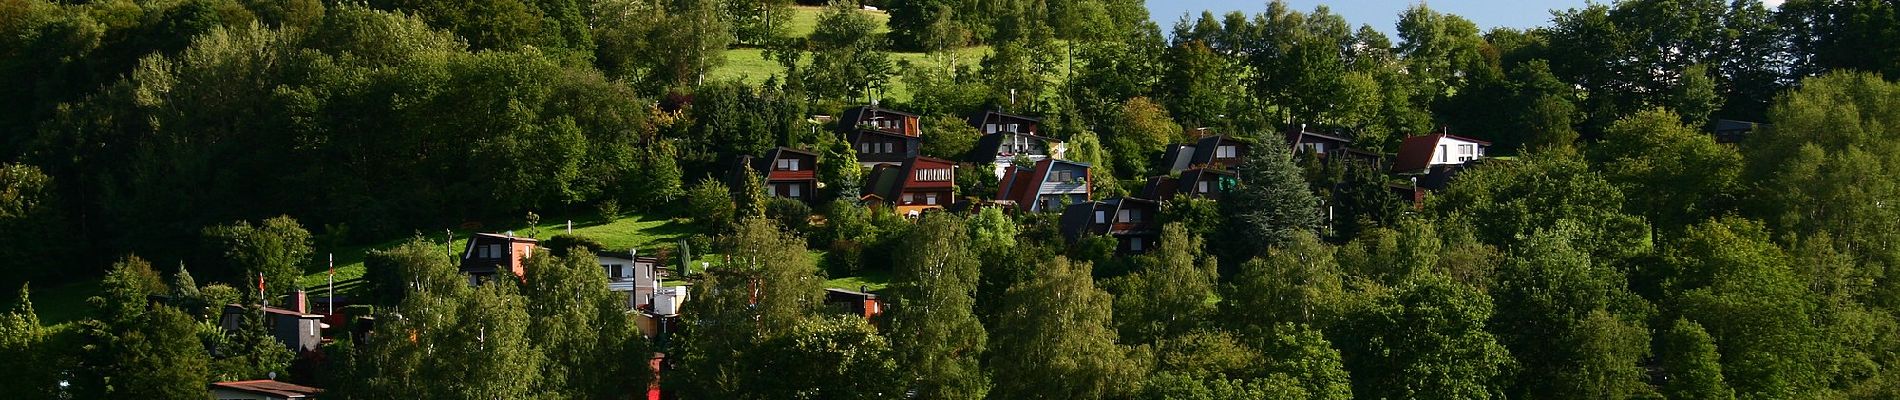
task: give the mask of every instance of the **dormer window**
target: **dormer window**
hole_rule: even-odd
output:
[[[799,171],[799,160],[794,158],[795,159],[781,159],[777,160],[777,169],[784,171]]]
[[[1231,159],[1237,157],[1237,148],[1233,145],[1222,145],[1217,147],[1215,157],[1223,159]]]
[[[1096,210],[1094,213],[1094,220],[1096,224],[1106,224],[1106,211],[1100,210]]]

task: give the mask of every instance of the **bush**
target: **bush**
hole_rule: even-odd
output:
[[[602,221],[610,223],[618,219],[621,211],[619,203],[617,199],[609,198],[596,203],[595,207],[597,212]]]
[[[781,227],[792,230],[803,235],[808,233],[812,211],[810,207],[799,200],[788,198],[773,198],[767,202],[766,216],[777,221]]]
[[[736,207],[730,191],[726,185],[716,180],[708,178],[703,180],[687,192],[687,210],[695,220],[716,231],[722,230],[731,223]]]

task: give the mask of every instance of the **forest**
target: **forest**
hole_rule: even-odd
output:
[[[0,372],[0,399],[211,398],[211,383],[268,379],[322,388],[324,398],[797,399],[1900,399],[1900,81],[1900,3],[1889,0],[1619,0],[1554,11],[1534,29],[1486,28],[1421,3],[1399,11],[1397,27],[1358,26],[1323,6],[1305,11],[1271,0],[1259,11],[1153,16],[1135,0],[0,0]],[[866,105],[918,114],[922,157],[955,161],[955,204],[995,204],[1009,188],[987,164],[964,162],[988,133],[965,118],[989,111],[1029,116],[1082,167],[1091,200],[1136,199],[1158,178],[1181,178],[1168,164],[1176,145],[1218,135],[1252,146],[1218,196],[1157,198],[1155,242],[1132,249],[1106,234],[1069,234],[1062,207],[1041,213],[971,205],[908,215],[878,204],[877,181],[837,119]],[[1341,137],[1384,163],[1417,137],[1443,133],[1488,143],[1488,152],[1432,191],[1384,167],[1325,160],[1286,139],[1308,130]],[[657,254],[691,290],[674,327],[659,336],[611,290],[602,257]],[[287,291],[351,299],[315,350],[285,348],[265,306],[305,302]],[[781,148],[816,154],[811,202],[775,196],[742,160]],[[478,232],[542,239],[515,270],[476,286],[460,267]],[[876,293],[878,316],[836,312],[826,289]],[[1726,122],[1749,126],[1737,141],[1711,134]]]

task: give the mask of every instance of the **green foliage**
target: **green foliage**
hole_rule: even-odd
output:
[[[1514,248],[1512,257],[1500,268],[1493,295],[1498,308],[1491,325],[1507,348],[1511,349],[1521,367],[1514,393],[1522,397],[1553,398],[1637,398],[1651,391],[1641,364],[1649,354],[1649,334],[1642,321],[1647,317],[1647,304],[1625,289],[1625,276],[1608,265],[1593,262],[1589,255],[1571,244],[1570,232],[1561,227],[1537,233]]]
[[[219,381],[235,381],[261,379],[269,379],[272,374],[286,376],[292,360],[296,356],[285,343],[279,341],[262,321],[267,317],[262,308],[253,305],[244,307],[235,331],[226,331],[221,328],[208,332],[216,336],[210,349],[213,358],[209,365],[210,378]],[[199,334],[203,336],[207,324],[222,323],[223,306],[216,308],[221,313],[210,318],[199,319]]]
[[[364,261],[365,270],[364,278],[367,288],[364,293],[367,303],[385,306],[395,306],[403,303],[415,284],[426,284],[430,287],[447,286],[466,281],[457,277],[440,275],[434,272],[455,269],[451,261],[457,258],[443,245],[417,237],[393,248],[372,251],[367,254]]]
[[[1038,266],[1027,280],[1009,288],[1002,301],[1006,304],[992,328],[994,345],[987,356],[996,386],[991,393],[1006,398],[1103,398],[1127,395],[1135,389],[1132,379],[1143,372],[1143,367],[1130,361],[1129,350],[1118,345],[1111,319],[1112,296],[1094,286],[1090,264],[1070,262],[1067,258],[1057,257]]]
[[[858,99],[873,89],[882,89],[887,80],[896,73],[885,49],[886,44],[882,36],[876,34],[876,22],[848,2],[834,2],[819,18],[817,28],[809,38],[813,52],[811,65],[803,70],[805,74],[801,78],[815,97],[821,99]]]
[[[22,164],[0,163],[0,257],[13,266],[0,275],[0,281],[13,282],[26,282],[41,278],[55,277],[72,273],[71,269],[57,267],[61,260],[71,256],[76,246],[68,239],[71,234],[70,226],[61,207],[66,207],[58,193],[53,178],[34,166]]]
[[[901,395],[906,389],[890,343],[862,318],[854,316],[811,317],[800,322],[783,335],[761,342],[755,351],[746,353],[747,364],[757,366],[759,371],[768,371],[747,382],[746,394],[751,398],[792,399],[883,399]]]
[[[707,226],[717,229],[722,229],[733,221],[737,211],[737,207],[734,202],[732,193],[726,185],[715,179],[708,178],[695,185],[686,193],[687,211],[697,221]]]
[[[978,365],[989,340],[983,325],[973,314],[980,266],[976,253],[972,250],[969,230],[959,217],[938,213],[926,216],[900,240],[894,260],[896,268],[891,291],[895,297],[890,307],[887,334],[891,340],[904,375],[922,398],[957,399],[980,398],[990,390],[990,383]]]
[[[735,41],[731,28],[733,21],[724,16],[721,2],[707,0],[657,1],[653,0],[606,0],[591,3],[586,24],[593,30],[589,33],[598,46],[595,50],[595,61],[599,68],[608,75],[636,82],[649,93],[690,84],[698,85],[706,74],[726,62],[724,50]]]
[[[1351,371],[1353,393],[1357,396],[1375,398],[1465,399],[1500,398],[1506,396],[1497,384],[1513,363],[1509,353],[1486,328],[1486,322],[1492,318],[1493,305],[1485,293],[1434,275],[1426,275],[1406,281],[1390,291],[1376,294],[1364,308],[1348,313],[1334,332],[1345,367]]]
[[[1223,256],[1234,262],[1250,259],[1265,253],[1267,248],[1291,242],[1301,232],[1312,232],[1320,227],[1322,215],[1318,200],[1309,190],[1301,169],[1293,163],[1288,147],[1273,135],[1267,142],[1253,147],[1243,162],[1239,174],[1240,186],[1224,195],[1220,204],[1222,214],[1228,218],[1223,222]]]
[[[23,284],[19,291],[19,299],[13,303],[6,314],[0,316],[0,367],[12,372],[0,377],[0,396],[17,399],[59,399],[58,384],[60,379],[57,361],[59,355],[50,340],[51,333],[42,326],[32,304],[28,287]]]
[[[1300,233],[1287,244],[1269,249],[1264,256],[1244,263],[1224,291],[1221,305],[1223,320],[1241,332],[1260,333],[1268,331],[1282,323],[1294,323],[1319,327],[1331,326],[1344,314],[1351,299],[1344,288],[1344,276],[1330,246],[1320,241],[1310,233]]]
[[[982,133],[961,119],[945,115],[934,115],[922,119],[923,131],[927,136],[923,138],[922,155],[955,160],[965,158],[974,148]]]
[[[1667,378],[1663,391],[1669,398],[1703,400],[1732,400],[1737,397],[1724,379],[1718,353],[1712,339],[1702,326],[1686,319],[1678,319],[1665,331],[1660,333],[1658,355]]]
[[[1741,398],[1783,398],[1806,394],[1821,394],[1830,388],[1824,386],[1839,361],[1825,335],[1826,326],[1819,324],[1817,305],[1790,267],[1790,258],[1769,239],[1767,230],[1757,222],[1726,217],[1692,226],[1664,257],[1674,274],[1669,280],[1678,295],[1670,300],[1670,311],[1704,327],[1722,356],[1722,372]]]
[[[1605,177],[1627,195],[1626,204],[1629,212],[1643,215],[1658,226],[1674,229],[1734,210],[1742,191],[1742,157],[1734,148],[1717,144],[1707,135],[1689,126],[1682,125],[1674,114],[1663,110],[1651,110],[1632,115],[1614,123],[1605,131],[1604,140],[1588,149]]]
[[[829,198],[844,201],[855,202],[861,194],[861,188],[864,171],[856,158],[856,151],[851,148],[851,144],[842,140],[830,140],[822,149],[817,173],[820,181],[826,186],[825,190]]]
[[[564,396],[599,398],[644,390],[652,374],[644,360],[652,355],[631,314],[627,313],[627,295],[609,291],[606,277],[591,251],[578,248],[564,256],[556,256],[540,249],[525,261],[522,294],[526,304],[529,327],[526,338],[545,358],[539,373],[545,378],[538,383],[537,392],[560,394]]]
[[[1121,106],[1120,111],[1110,123],[1111,136],[1108,144],[1119,157],[1115,159],[1115,171],[1124,176],[1145,174],[1153,171],[1152,160],[1158,160],[1169,144],[1184,142],[1189,139],[1164,108],[1144,97],[1129,100]],[[1097,155],[1095,161],[1106,161],[1104,157]],[[1092,164],[1105,166],[1109,164]]]
[[[669,354],[679,353],[679,363],[663,384],[685,397],[702,398],[744,398],[753,380],[762,379],[762,373],[753,362],[759,358],[746,356],[758,345],[789,334],[815,313],[824,296],[816,269],[805,253],[802,239],[782,231],[770,221],[760,218],[748,218],[736,225],[734,233],[720,237],[720,245],[730,257],[726,263],[713,267],[692,288],[694,312],[686,315],[681,337]]]
[[[1564,152],[1534,154],[1511,161],[1491,163],[1461,173],[1456,184],[1428,199],[1426,207],[1443,216],[1459,215],[1472,226],[1480,242],[1501,246],[1531,235],[1539,228],[1555,226],[1562,220],[1577,223],[1575,244],[1597,259],[1611,262],[1647,252],[1651,246],[1648,226],[1642,218],[1623,213],[1624,195],[1610,182],[1594,171],[1576,154]]]
[[[1158,244],[1153,252],[1134,258],[1134,272],[1111,283],[1109,288],[1114,294],[1114,311],[1119,336],[1128,343],[1151,343],[1161,338],[1183,334],[1205,323],[1215,310],[1211,298],[1215,293],[1214,284],[1218,262],[1210,256],[1202,254],[1202,239],[1197,236],[1191,236],[1182,224],[1167,224],[1163,228]]]
[[[354,398],[413,396],[416,389],[447,398],[519,398],[534,393],[544,375],[523,371],[541,371],[545,357],[530,340],[531,321],[526,300],[508,281],[493,281],[471,288],[463,275],[445,261],[418,265],[397,306],[378,309],[376,330],[379,334],[341,354],[335,376],[355,385],[330,386],[326,395]]]
[[[304,266],[312,255],[311,236],[296,220],[285,215],[265,220],[254,226],[246,221],[239,221],[232,224],[205,228],[204,235],[211,247],[221,253],[230,267],[224,275],[248,278],[261,275],[267,289],[282,292],[298,288],[295,283],[302,275]]]

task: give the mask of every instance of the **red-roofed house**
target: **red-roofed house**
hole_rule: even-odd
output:
[[[1447,134],[1433,134],[1407,138],[1403,141],[1393,166],[1393,172],[1403,174],[1416,174],[1429,173],[1435,166],[1452,165],[1461,165],[1484,157],[1491,142]]]
[[[250,380],[246,381],[218,382],[210,384],[211,398],[219,400],[278,400],[301,399],[314,399],[324,391],[322,389],[270,380]]]

